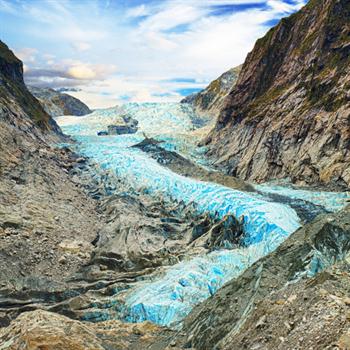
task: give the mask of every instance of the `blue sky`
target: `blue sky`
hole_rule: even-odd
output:
[[[26,82],[33,85],[49,87],[74,89],[71,94],[81,99],[93,108],[106,107],[129,101],[177,101],[186,94],[202,88],[225,71],[242,63],[246,55],[252,48],[256,39],[260,37],[281,18],[293,13],[305,4],[305,0],[105,0],[0,0],[0,39],[9,45],[24,62]]]

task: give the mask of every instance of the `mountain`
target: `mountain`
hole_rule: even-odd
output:
[[[236,85],[226,98],[215,127],[206,140],[210,148],[208,155],[214,159],[215,164],[230,174],[245,179],[259,182],[279,178],[289,178],[294,182],[300,184],[326,184],[344,188],[350,185],[350,112],[349,97],[350,77],[349,73],[350,57],[350,39],[349,34],[350,4],[348,0],[312,0],[296,14],[282,20],[263,37],[257,41],[253,50],[249,53],[243,66]]]
[[[46,88],[41,88],[32,86],[28,86],[29,91],[38,99],[47,113],[54,117],[65,115],[69,115],[82,116],[91,113],[89,107],[78,99],[68,94],[59,92],[52,89]]]
[[[233,88],[238,78],[238,76],[242,66],[238,66],[231,69],[224,73],[218,78],[210,83],[205,89],[197,93],[189,95],[180,102],[183,103],[188,103],[192,105],[198,114],[203,114],[212,115],[216,116],[223,107],[223,102],[225,98],[230,92]]]
[[[59,244],[74,240],[78,237],[82,246],[89,246],[91,241],[96,237],[97,228],[101,219],[95,211],[95,203],[82,189],[80,185],[74,182],[69,172],[84,164],[84,159],[78,157],[65,148],[62,149],[54,146],[67,140],[54,120],[44,110],[37,99],[29,92],[23,81],[23,64],[4,43],[0,41],[0,250],[0,327],[8,323],[11,313],[3,314],[10,293],[15,290],[29,292],[38,288],[50,289],[84,264],[87,260],[87,256],[64,256],[64,250],[59,248]],[[4,344],[3,339],[0,334],[0,343]]]

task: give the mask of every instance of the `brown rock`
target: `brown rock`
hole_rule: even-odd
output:
[[[283,19],[262,38],[257,41],[253,50],[248,56],[243,66],[236,86],[226,98],[215,128],[208,138],[210,145],[209,155],[215,160],[215,164],[226,169],[228,173],[244,180],[263,181],[278,178],[290,178],[295,182],[301,184],[312,184],[323,183],[345,187],[350,184],[350,150],[349,146],[350,134],[349,74],[348,69],[350,62],[349,27],[350,9],[349,0],[311,0],[304,8],[294,15]]]

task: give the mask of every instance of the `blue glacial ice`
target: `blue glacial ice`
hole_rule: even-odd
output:
[[[140,322],[148,320],[158,324],[176,327],[195,305],[203,301],[214,294],[224,283],[237,276],[248,267],[266,254],[265,241],[260,243],[251,245],[245,248],[215,251],[204,256],[195,257],[188,261],[184,261],[173,266],[168,269],[164,276],[150,282],[143,282],[129,294],[126,300],[121,317],[123,320],[131,322]],[[279,237],[271,244],[269,244],[270,249],[276,248],[282,241],[284,237]]]
[[[181,176],[162,166],[155,160],[150,158],[140,150],[129,147],[140,140],[138,135],[122,135],[114,137],[82,136],[75,137],[80,143],[79,150],[85,155],[97,161],[103,169],[111,169],[131,187],[140,192],[144,192],[156,197],[163,197],[176,202],[183,202],[188,205],[193,205],[201,213],[209,213],[222,219],[226,214],[233,214],[244,222],[245,240],[246,244],[257,243],[264,239],[266,235],[270,237],[266,244],[266,252],[270,251],[269,245],[276,237],[288,235],[300,226],[298,217],[294,210],[285,205],[266,201],[243,192],[212,183],[204,182]]]
[[[124,105],[105,109],[97,110],[90,114],[82,117],[68,116],[63,116],[56,119],[62,128],[68,133],[72,135],[89,136],[96,135],[98,131],[107,130],[107,126],[115,122],[116,116],[125,115],[129,115],[138,120],[138,124],[139,130],[135,142],[143,140],[143,132],[149,137],[153,137],[165,142],[161,145],[168,150],[175,151],[200,163],[205,163],[202,154],[205,149],[196,147],[196,141],[199,141],[199,135],[191,133],[197,128],[192,121],[197,118],[193,113],[192,108],[185,104],[175,103],[128,103]]]
[[[129,103],[124,105],[98,110],[88,115],[79,117],[71,116],[63,116],[56,119],[59,124],[63,127],[68,126],[75,126],[74,134],[85,135],[95,135],[97,131],[105,129],[109,125],[113,123],[118,115],[130,115],[138,121],[140,130],[151,136],[164,134],[171,135],[185,133],[195,129],[192,121],[194,116],[191,108],[185,105],[177,103]]]
[[[265,200],[262,196],[258,196],[225,187],[217,184],[199,181],[176,174],[161,165],[138,149],[129,147],[144,139],[142,134],[96,137],[96,132],[104,129],[106,125],[111,124],[116,113],[131,113],[139,121],[140,129],[150,134],[168,138],[168,147],[177,147],[181,136],[193,130],[192,116],[178,104],[127,104],[126,106],[97,111],[85,117],[61,117],[57,120],[65,132],[77,138],[79,151],[98,162],[103,168],[112,170],[121,179],[135,190],[155,197],[160,196],[168,200],[192,205],[201,213],[206,213],[221,218],[228,214],[232,214],[242,220],[245,233],[245,247],[229,250],[225,249],[185,260],[169,268],[161,275],[149,281],[140,282],[128,292],[120,317],[131,322],[149,320],[162,325],[173,325],[181,321],[191,310],[193,306],[209,297],[226,282],[239,274],[258,259],[275,249],[283,240],[300,227],[300,221],[295,211],[289,206]],[[297,196],[308,197],[308,191],[292,193]],[[280,191],[280,188],[271,189],[265,189]],[[262,192],[265,188],[259,188]]]

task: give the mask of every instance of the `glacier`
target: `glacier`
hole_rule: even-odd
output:
[[[269,183],[264,184],[256,185],[254,187],[259,191],[266,194],[276,194],[283,195],[290,198],[294,199],[298,199],[310,202],[316,205],[323,207],[330,212],[335,212],[345,207],[348,203],[350,199],[350,195],[349,192],[340,192],[314,191],[296,188],[287,183],[282,186],[277,184]]]
[[[280,243],[301,226],[297,212],[287,205],[273,202],[260,195],[256,195],[232,189],[218,184],[200,181],[179,175],[164,167],[139,149],[131,147],[144,139],[143,133],[166,141],[164,147],[181,152],[197,160],[201,158],[201,152],[195,145],[196,138],[190,135],[197,127],[192,110],[177,103],[149,104],[129,104],[119,107],[96,111],[89,115],[82,117],[63,116],[56,119],[64,131],[77,139],[77,147],[79,152],[97,162],[102,168],[112,170],[117,177],[136,191],[175,202],[181,202],[187,205],[192,205],[200,214],[207,213],[214,217],[222,218],[228,214],[232,214],[242,222],[245,234],[242,248],[224,249],[187,259],[173,266],[169,267],[158,277],[140,282],[128,292],[119,317],[127,321],[136,322],[147,320],[163,325],[176,325],[189,313],[194,306],[209,297],[226,282],[239,274],[258,259],[277,248]],[[98,137],[95,133],[113,122],[113,116],[122,113],[128,113],[138,120],[140,129],[136,134]],[[304,192],[288,192],[285,188],[263,187],[259,186],[259,191],[283,191],[285,195],[306,196]],[[334,197],[328,196],[324,202],[333,201]],[[329,205],[336,209],[333,203]]]

